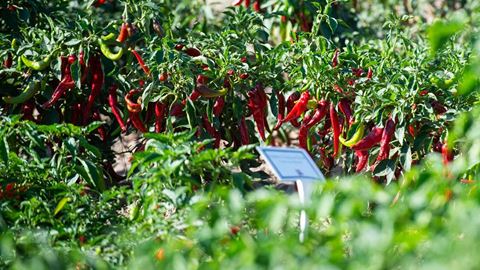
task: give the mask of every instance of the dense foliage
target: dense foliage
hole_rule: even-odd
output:
[[[237,269],[242,268],[394,268],[475,268],[478,262],[474,246],[480,238],[478,232],[480,205],[478,201],[479,145],[478,79],[480,75],[478,30],[480,6],[476,1],[401,1],[259,1],[237,1],[223,8],[207,1],[132,0],[6,1],[0,3],[0,107],[0,267],[16,269],[93,268]],[[295,145],[306,149],[330,181],[318,185],[310,201],[302,206],[294,195],[276,190],[260,166],[254,145]],[[298,212],[305,207],[310,222],[304,243],[298,240]],[[126,141],[131,146],[123,152],[117,148]]]

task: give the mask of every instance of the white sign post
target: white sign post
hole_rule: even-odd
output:
[[[304,204],[309,199],[312,192],[314,181],[325,181],[324,176],[308,153],[304,149],[298,148],[276,147],[257,147],[256,149],[261,155],[280,181],[286,181],[295,182],[299,197],[300,203]],[[307,224],[307,218],[305,210],[301,210],[300,215],[299,228],[300,226],[300,242],[304,241]]]

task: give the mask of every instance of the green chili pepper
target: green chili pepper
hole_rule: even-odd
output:
[[[110,35],[104,36],[100,39],[98,41],[102,54],[107,58],[113,61],[115,61],[119,60],[122,56],[124,52],[124,48],[122,46],[120,49],[117,53],[112,53],[108,46],[105,42],[111,40],[115,38],[115,36],[112,32]]]
[[[3,99],[5,103],[14,104],[24,103],[35,95],[40,87],[40,81],[35,80],[35,81],[30,82],[29,84],[22,93],[14,97],[4,97]]]
[[[340,142],[344,145],[348,147],[351,147],[357,143],[362,137],[364,133],[364,125],[362,124],[360,124],[357,129],[355,133],[353,135],[348,141],[342,136],[339,137]]]
[[[53,52],[51,54],[44,58],[43,60],[39,61],[32,61],[28,59],[25,55],[22,55],[21,58],[22,61],[27,67],[37,71],[39,71],[43,70],[49,66],[52,59]]]

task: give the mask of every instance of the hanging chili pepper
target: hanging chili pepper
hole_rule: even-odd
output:
[[[352,137],[348,140],[347,140],[341,136],[339,138],[340,142],[344,145],[348,147],[352,147],[354,145],[361,139],[364,134],[364,125],[362,124],[360,124],[357,128],[355,132]]]
[[[128,24],[124,22],[121,26],[120,32],[116,40],[116,41],[120,43],[124,43],[127,38],[129,37],[128,28]]]
[[[288,98],[286,103],[287,113],[287,114],[290,113],[295,105],[295,102],[300,98],[301,94],[298,92],[293,92]],[[298,128],[300,127],[300,123],[296,120],[298,119],[295,119],[290,121],[290,122],[294,127]],[[283,118],[282,121],[283,123]]]
[[[266,140],[265,133],[265,111],[267,107],[267,97],[262,86],[258,84],[255,88],[248,92],[249,99],[247,104],[249,108],[253,115],[254,120],[257,126],[258,131],[262,140],[264,141]]]
[[[223,110],[225,104],[225,100],[223,96],[222,97],[218,97],[215,102],[213,108],[213,112],[214,116],[219,117],[221,114]]]
[[[363,73],[363,69],[361,68],[352,68],[352,73],[357,77],[361,77]]]
[[[75,83],[72,77],[70,70],[70,64],[66,64],[66,66],[62,71],[64,76],[54,91],[50,99],[42,105],[42,109],[46,109],[50,107],[54,104],[65,94],[67,90],[73,89],[75,87]]]
[[[245,6],[247,9],[250,5],[250,0],[245,0]]]
[[[33,97],[37,93],[40,88],[40,81],[34,80],[28,84],[28,86],[18,95],[13,97],[7,96],[9,97],[3,97],[3,101],[6,103],[11,104],[18,104],[23,103],[27,101]]]
[[[129,117],[134,127],[140,131],[140,132],[144,133],[148,131],[145,126],[140,117],[141,106],[139,103],[135,102],[132,101],[133,96],[141,92],[138,90],[132,90],[125,96],[125,100],[127,104],[127,108],[129,112]]]
[[[274,128],[274,130],[276,130],[280,128],[283,123],[283,121],[285,114],[285,96],[281,93],[278,91],[277,90],[276,95],[278,101],[278,105],[277,109],[278,109],[277,119],[277,123]]]
[[[372,68],[369,68],[367,74],[367,78],[368,80],[372,79],[373,75],[373,71]]]
[[[260,0],[256,0],[253,5],[253,7],[254,11],[259,12],[261,11],[261,2]]]
[[[105,129],[103,125],[101,125],[97,130],[99,134],[102,141],[106,141],[106,133]],[[92,117],[93,120],[97,121],[101,121],[100,115],[97,109],[93,114]]]
[[[101,62],[99,55],[95,55],[90,58],[89,65],[92,71],[91,86],[91,91],[87,101],[83,116],[83,123],[86,124],[91,113],[94,103],[95,99],[101,92],[103,86],[104,80],[104,75]]]
[[[352,115],[352,113],[350,105],[350,101],[346,99],[341,99],[338,105],[338,106],[340,110],[345,116],[349,126],[353,124],[355,120],[354,119]]]
[[[333,56],[332,61],[332,65],[334,68],[337,67],[338,63],[339,49],[336,49]]]
[[[454,157],[453,151],[449,149],[448,145],[447,144],[446,139],[441,148],[443,163],[445,165],[446,165],[452,161],[453,161]]]
[[[358,173],[362,171],[366,166],[368,162],[368,160],[369,154],[367,150],[363,150],[359,151],[355,151],[355,155],[358,157],[358,161],[356,167],[356,173]]]
[[[212,137],[215,138],[214,146],[215,148],[219,148],[220,146],[221,138],[219,132],[218,133],[208,119],[209,118],[205,115],[204,114],[202,118],[203,122],[203,125],[208,134]]]
[[[316,125],[326,116],[328,109],[329,104],[327,101],[323,100],[322,100],[318,102],[317,107],[315,110],[315,112],[311,119],[308,123],[307,126],[309,129]]]
[[[25,55],[22,55],[21,58],[22,61],[27,67],[37,71],[40,71],[45,69],[49,66],[52,59],[53,53],[54,55],[55,49],[54,51],[42,60],[40,61],[32,61],[28,59]]]
[[[330,117],[331,125],[333,129],[333,138],[334,148],[333,157],[336,157],[339,152],[339,138],[341,131],[337,112],[336,111],[335,106],[332,101],[330,105]]]
[[[81,125],[82,123],[82,118],[81,120],[82,112],[82,103],[78,102],[72,105],[71,123],[77,126]]]
[[[144,122],[144,123],[148,124],[149,123],[151,118],[154,113],[154,111],[155,103],[149,102],[147,106],[147,111],[145,115]]]
[[[290,121],[296,119],[301,116],[301,115],[307,108],[308,102],[310,98],[310,94],[307,90],[301,94],[300,98],[289,113],[288,113],[286,117],[283,121],[284,122]]]
[[[299,146],[304,149],[308,151],[308,134],[309,132],[308,123],[311,121],[312,117],[311,113],[308,114],[307,113],[303,119],[301,126],[299,130]]]
[[[185,51],[186,54],[192,57],[197,57],[201,55],[201,53],[198,49],[194,48],[187,48]]]
[[[155,105],[155,132],[160,133],[163,129],[163,128],[162,124],[166,114],[167,106],[165,103],[160,102],[156,102]]]
[[[383,128],[375,127],[370,131],[370,133],[357,143],[356,144],[352,146],[352,149],[357,151],[363,150],[367,150],[371,148],[377,144],[380,143],[382,136],[383,132]]]
[[[11,53],[8,53],[7,56],[7,58],[5,59],[3,64],[5,68],[11,68],[13,63],[13,58]]]
[[[22,115],[23,113],[22,119],[31,121],[35,121],[35,120],[33,115],[35,107],[35,104],[32,100],[28,101],[23,104],[22,103],[21,109]]]
[[[133,53],[137,60],[140,66],[143,70],[147,76],[150,76],[150,70],[143,60],[139,53],[136,50],[132,49],[131,50],[132,54]]]
[[[436,114],[443,114],[447,112],[447,110],[445,106],[439,102],[435,100],[434,99],[431,103],[431,105],[434,110]]]
[[[122,57],[125,50],[125,46],[121,46],[117,53],[112,52],[110,49],[108,44],[112,43],[115,39],[115,33],[111,33],[98,39],[98,43],[101,51],[104,56],[109,59],[113,61],[117,61],[118,60]]]
[[[390,118],[389,118],[386,123],[385,127],[383,131],[381,140],[380,145],[380,150],[379,154],[376,161],[380,161],[389,158],[390,148],[390,143],[395,131],[395,127],[396,125],[394,121]]]
[[[217,91],[218,90],[213,90],[208,87],[204,85],[198,85],[195,90],[199,92],[201,96],[208,98],[223,96],[227,94],[228,90],[225,88],[222,89]]]
[[[243,145],[247,145],[250,143],[249,138],[248,125],[247,127],[246,121],[244,116],[243,115],[240,121],[239,128],[241,139],[242,146]]]
[[[115,118],[119,125],[123,133],[127,130],[127,129],[123,119],[122,118],[120,112],[118,108],[118,103],[116,89],[117,91],[117,86],[118,85],[114,84],[109,88],[108,93],[109,91],[108,99],[109,105]]]
[[[171,109],[170,112],[170,116],[172,116],[179,117],[184,115],[183,108],[184,110],[184,105],[183,105],[180,103],[176,103],[174,104],[173,104]]]

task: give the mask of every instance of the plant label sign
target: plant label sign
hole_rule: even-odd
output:
[[[280,181],[314,181],[316,180],[325,181],[325,178],[311,157],[304,149],[300,148],[276,147],[256,147],[257,150],[268,164]]]

